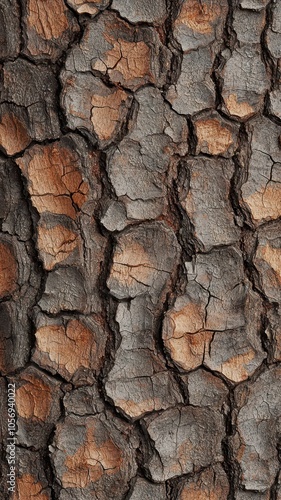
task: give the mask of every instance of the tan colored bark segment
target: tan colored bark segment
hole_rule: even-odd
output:
[[[97,347],[94,335],[85,325],[77,320],[70,320],[66,326],[52,325],[41,327],[36,331],[36,350],[34,356],[34,360],[44,367],[44,365],[49,366],[60,372],[69,379],[72,377],[79,368],[96,369],[102,361],[96,358]],[[44,354],[47,355],[48,361],[44,361]]]
[[[221,9],[218,3],[209,2],[197,0],[186,0],[183,4],[180,13],[175,22],[175,27],[179,26],[183,24],[194,31],[201,34],[206,35],[212,32],[213,28],[213,24],[217,19],[221,13]]]
[[[204,355],[209,346],[213,333],[210,331],[204,331],[205,323],[205,309],[204,302],[198,303],[189,299],[186,303],[176,307],[168,312],[165,319],[163,327],[163,338],[165,346],[168,350],[174,362],[185,370],[189,370],[194,369],[202,364],[204,360]]]
[[[46,421],[50,413],[52,400],[51,387],[38,378],[30,374],[25,374],[23,377],[23,383],[20,387],[16,389],[16,402],[17,414],[21,417],[33,421]]]
[[[183,369],[187,371],[194,369],[198,367],[203,363],[205,351],[209,349],[209,345],[212,339],[213,332],[203,331],[198,333],[192,334],[185,333],[180,337],[174,337],[169,339],[165,341],[165,347],[169,350],[171,357],[175,363]]]
[[[100,6],[101,2],[100,0],[68,0],[68,4],[72,7],[76,9],[79,14],[87,13],[93,15],[97,14],[100,10],[94,5],[96,5]]]
[[[100,140],[108,140],[113,136],[116,129],[121,121],[120,108],[127,99],[127,93],[120,89],[118,89],[113,93],[107,96],[95,95],[92,96],[92,106],[91,119],[94,129]]]
[[[266,218],[275,219],[281,216],[281,185],[279,184],[270,183],[270,184],[266,186],[263,192],[258,191],[254,193],[249,196],[244,198],[252,213],[253,218],[257,221],[261,221]]]
[[[169,55],[162,45],[157,33],[151,28],[133,27],[114,14],[106,14],[99,18],[98,24],[101,28],[103,38],[105,43],[102,51],[95,42],[94,45],[94,51],[95,57],[91,64],[91,69],[97,70],[108,74],[112,82],[125,88],[129,88],[134,91],[143,85],[149,82],[160,86],[164,76],[163,71],[169,64]],[[91,50],[85,35],[84,40],[85,44],[84,48],[87,52]],[[162,68],[159,64],[160,53],[162,57]]]
[[[33,475],[29,474],[24,474],[20,477],[16,479],[16,491],[17,492],[13,493],[12,500],[49,500],[50,496],[42,491],[43,489],[42,484],[38,481],[36,479]]]
[[[27,22],[30,27],[34,29],[39,36],[46,40],[58,39],[64,32],[68,28],[67,9],[63,0],[28,0],[27,5]]]
[[[78,200],[78,209],[80,209],[87,198],[88,186],[83,180],[82,175],[79,169],[79,160],[75,152],[67,149],[58,142],[44,146],[36,146],[29,152],[27,157],[17,160],[17,162],[29,182],[29,191],[34,205],[39,213],[50,212],[56,214],[64,214],[75,220],[76,214],[76,209],[73,203],[73,196],[79,194]]]
[[[180,338],[187,333],[196,333],[204,328],[204,318],[205,312],[204,308],[192,302],[190,302],[178,311],[171,311],[168,316],[168,322],[170,323],[170,327],[173,333],[172,336],[175,338]]]
[[[84,488],[93,482],[96,482],[101,476],[115,474],[120,468],[122,464],[122,454],[120,450],[111,439],[105,441],[100,443],[99,437],[95,435],[95,429],[89,426],[86,428],[86,439],[85,441],[75,454],[66,458],[65,463],[66,470],[62,477],[62,483],[64,488]]]
[[[5,150],[8,155],[13,155],[23,150],[28,146],[31,141],[31,137],[29,135],[25,124],[20,121],[13,113],[6,113],[1,117],[0,124],[0,144]]]
[[[230,146],[232,146],[234,142],[233,136],[231,132],[228,128],[221,125],[218,120],[214,119],[206,119],[202,120],[199,120],[195,123],[198,142],[198,146],[201,150],[207,148],[208,152],[212,155],[219,155],[227,152]]]
[[[242,119],[247,119],[251,117],[251,116],[255,114],[255,110],[246,102],[239,102],[236,95],[235,94],[231,94],[226,98],[225,99],[224,98],[226,107],[230,115],[236,116]]]
[[[223,470],[220,465],[216,465],[213,470],[211,469],[207,469],[203,470],[201,474],[192,478],[187,481],[179,496],[179,500],[227,500],[229,492],[229,485],[226,474]]]
[[[281,361],[281,326],[280,324],[279,329],[275,334],[275,342],[274,357],[277,361]]]
[[[137,418],[142,414],[153,411],[156,409],[157,405],[156,400],[152,399],[145,399],[138,402],[137,403],[131,399],[115,399],[114,402],[116,406],[121,408],[128,415],[132,418]]]
[[[129,287],[138,281],[148,286],[151,282],[151,276],[158,271],[153,267],[154,263],[151,261],[151,257],[149,255],[149,249],[146,250],[143,246],[135,242],[125,248],[116,250],[110,276],[111,279],[115,279],[125,284]]]
[[[147,76],[151,82],[156,82],[150,67],[151,51],[144,41],[136,42],[129,42],[120,38],[117,40],[106,33],[104,38],[113,46],[106,54],[105,59],[97,61],[94,66],[93,69],[104,71],[107,69],[109,76],[111,76],[114,81],[118,80],[118,71],[122,76],[123,81],[122,83],[129,86],[134,80],[139,78],[141,79]],[[111,28],[107,26],[109,33]]]
[[[68,2],[70,6],[74,7],[78,10],[76,11],[81,14],[86,13],[93,15],[95,15],[98,11],[98,9],[94,6],[94,2],[93,1],[77,0],[69,0]]]
[[[4,244],[5,243],[0,243],[0,299],[14,292],[17,286],[17,262],[13,254],[8,245]]]
[[[216,492],[208,490],[202,491],[199,486],[198,488],[196,485],[189,485],[191,486],[185,488],[182,492],[180,496],[179,500],[222,500],[222,498],[226,499],[226,497],[221,497],[221,492]]]
[[[238,354],[237,356],[230,358],[222,364],[220,372],[224,375],[230,380],[236,383],[246,380],[249,376],[249,372],[246,366],[254,359],[256,354],[254,350],[249,347],[248,352],[243,354]]]
[[[40,224],[38,227],[38,232],[37,243],[39,252],[44,264],[45,269],[49,270],[53,269],[55,265],[62,262],[67,259],[78,246],[78,236],[74,232],[59,224],[53,227],[49,228],[44,224]]]
[[[149,47],[143,42],[126,42],[124,39],[119,42],[114,41],[114,46],[113,51],[117,49],[119,56],[117,65],[115,61],[114,69],[115,72],[118,71],[123,75],[125,82],[135,78],[141,78],[147,75],[151,78],[152,81],[156,81],[152,74],[150,70],[150,60],[151,52]],[[108,72],[111,73],[113,69]],[[110,56],[109,52],[108,54],[109,58]]]
[[[268,244],[267,244],[263,246],[261,245],[259,246],[256,255],[257,259],[261,259],[265,261],[270,267],[273,271],[276,278],[279,284],[281,285],[281,249],[279,248],[274,248],[272,247]]]

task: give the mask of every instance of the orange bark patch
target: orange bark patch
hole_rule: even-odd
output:
[[[138,417],[142,414],[153,411],[153,410],[157,409],[157,404],[155,403],[157,402],[152,399],[145,399],[141,401],[137,402],[136,402],[131,399],[115,399],[115,405],[120,407],[124,412],[132,418],[134,418]],[[161,405],[160,408],[161,410]]]
[[[85,443],[80,447],[74,455],[66,458],[65,466],[68,470],[63,474],[62,481],[63,488],[75,487],[76,488],[84,488],[93,482],[96,482],[104,474],[109,475],[114,474],[120,469],[122,462],[122,455],[120,449],[109,439],[98,445],[99,440],[95,438],[95,429],[88,427],[87,430]]]
[[[279,218],[281,215],[281,189],[280,184],[271,183],[265,188],[264,192],[256,192],[244,199],[249,207],[252,213],[253,218],[257,221],[260,221],[266,218],[275,219]]]
[[[63,0],[28,0],[27,9],[28,14],[27,17],[27,24],[34,29],[37,33],[39,35],[46,40],[58,39],[68,27],[68,22],[66,14],[67,10]]]
[[[13,155],[23,150],[27,147],[31,140],[25,126],[16,116],[11,113],[7,113],[2,116],[0,123],[0,145],[4,148],[8,155]]]
[[[86,200],[85,187],[79,167],[79,161],[76,153],[63,147],[58,143],[45,146],[36,146],[30,151],[31,158],[29,161],[25,159],[18,159],[18,163],[24,174],[28,178],[29,184],[29,191],[34,205],[39,213],[46,212],[66,215],[74,219],[76,216],[76,211],[73,205],[73,195],[79,193],[80,195],[78,208],[80,208]]]
[[[281,249],[277,248],[273,248],[268,244],[264,245],[266,246],[259,246],[258,249],[257,254],[257,258],[261,258],[262,259],[267,263],[268,263],[273,270],[278,281],[281,285]]]
[[[249,371],[247,370],[247,366],[255,357],[255,351],[251,350],[244,354],[238,354],[238,355],[228,359],[227,361],[222,364],[220,372],[224,375],[230,380],[237,383],[247,379],[249,376]]]
[[[209,490],[203,491],[199,489],[196,485],[190,485],[192,486],[185,487],[180,496],[180,500],[220,500],[221,498],[221,492],[216,493]]]
[[[229,147],[233,144],[233,137],[231,132],[228,128],[221,125],[218,120],[214,119],[208,119],[206,120],[198,120],[196,123],[196,129],[198,141],[198,145],[201,150],[207,148],[208,152],[213,155],[217,155],[222,154],[227,152]]]
[[[43,489],[41,483],[37,481],[31,474],[25,474],[17,479],[16,488],[16,494],[13,494],[12,500],[26,500],[30,499],[39,500],[49,500],[50,496],[45,493],[41,490]]]
[[[100,140],[108,140],[113,136],[118,125],[121,120],[121,113],[120,106],[127,100],[127,94],[123,91],[118,88],[115,92],[107,96],[93,95],[92,98],[92,104],[93,106],[91,114],[91,120],[94,127],[95,132]]]
[[[174,311],[170,312],[167,319],[171,324],[171,328],[173,332],[172,336],[175,338],[179,338],[188,333],[196,333],[204,327],[204,308],[200,308],[196,303],[190,302],[179,311]]]
[[[186,0],[183,4],[179,15],[175,22],[175,27],[179,26],[183,24],[187,26],[194,31],[201,34],[206,35],[213,31],[213,23],[217,20],[221,13],[221,7],[217,4],[214,5],[213,2],[203,3],[199,0]]]
[[[119,82],[127,85],[132,84],[134,79],[143,78],[147,76],[149,77],[150,81],[155,81],[150,68],[150,61],[151,53],[150,49],[143,41],[137,42],[130,42],[120,39],[116,40],[106,34],[105,39],[109,41],[113,46],[106,54],[106,57],[104,63],[108,69],[108,73],[114,81],[117,81],[116,73],[119,72],[122,76],[123,82]]]
[[[238,102],[237,100],[237,96],[234,94],[230,94],[225,100],[225,104],[228,111],[230,115],[236,116],[242,119],[247,119],[253,115],[255,111],[254,110],[247,102]]]
[[[158,272],[157,269],[153,268],[153,263],[146,250],[142,246],[135,242],[134,242],[124,249],[119,249],[115,252],[113,265],[111,271],[110,278],[116,279],[122,283],[126,283],[128,287],[135,283],[137,281],[147,285],[148,287],[151,282],[153,275]]]
[[[94,4],[100,3],[100,0],[69,0],[68,2],[72,7],[76,7],[76,9],[79,14],[86,13],[93,15],[97,13],[98,9]]]
[[[222,500],[226,498],[228,493],[227,491],[224,491],[220,488],[216,489],[211,489],[201,484],[194,484],[186,485],[182,491],[179,500]]]
[[[221,466],[217,464],[212,468],[208,468],[195,475],[187,480],[179,496],[179,500],[226,500],[229,492],[229,483],[226,475]]]
[[[40,358],[41,354],[47,353],[51,366],[55,369],[62,372],[68,379],[81,367],[94,369],[94,362],[96,351],[96,343],[93,333],[85,326],[77,320],[70,320],[66,326],[50,325],[39,328],[36,333],[37,349],[34,359]]]
[[[185,370],[191,370],[196,368],[203,363],[205,351],[208,350],[212,337],[212,332],[205,331],[194,334],[185,334],[180,337],[175,338],[173,337],[165,341],[165,345],[169,351],[172,359],[178,365]]]
[[[65,227],[61,225],[57,225],[51,228],[47,228],[46,224],[41,224],[38,228],[38,236],[37,241],[39,252],[43,259],[45,269],[50,270],[57,264],[65,260],[78,246],[78,239],[76,234]]]
[[[80,184],[79,189],[79,191],[74,193],[72,196],[73,202],[79,207],[81,207],[83,205],[87,198],[87,196],[89,189],[89,185],[84,181]]]
[[[17,286],[17,263],[15,257],[12,252],[6,244],[0,242],[0,298],[2,298],[6,295],[10,294],[14,292]]]
[[[29,419],[32,421],[46,421],[50,412],[52,399],[51,392],[51,388],[41,380],[33,375],[25,374],[23,378],[24,383],[20,387],[16,389],[16,406],[18,415],[25,419]]]

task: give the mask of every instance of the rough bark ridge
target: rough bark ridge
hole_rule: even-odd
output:
[[[0,498],[15,500],[281,500],[281,322],[281,0],[0,0],[0,221],[0,300],[1,473]],[[8,384],[15,384],[15,404],[17,419],[16,478],[14,491],[9,492],[8,475]]]

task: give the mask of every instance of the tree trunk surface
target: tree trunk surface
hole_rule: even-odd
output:
[[[5,500],[281,500],[281,285],[281,0],[0,0],[0,335],[1,474],[0,497]]]

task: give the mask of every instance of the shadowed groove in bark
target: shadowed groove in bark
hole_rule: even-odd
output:
[[[169,70],[167,77],[167,81],[164,90],[166,91],[170,85],[174,84],[178,79],[180,73],[180,69],[182,61],[182,51],[180,46],[173,36],[173,30],[172,28],[174,20],[178,14],[181,4],[181,0],[167,0],[167,7],[169,14],[165,24],[166,32],[166,45],[171,49],[172,53],[172,58],[170,72]]]
[[[235,492],[238,486],[239,470],[238,465],[234,459],[232,447],[231,440],[234,435],[235,431],[233,424],[233,412],[235,405],[233,390],[234,389],[230,388],[228,398],[228,411],[225,415],[226,436],[222,443],[222,446],[224,457],[223,467],[227,475],[229,480],[230,490],[228,496],[228,500],[235,500]]]

